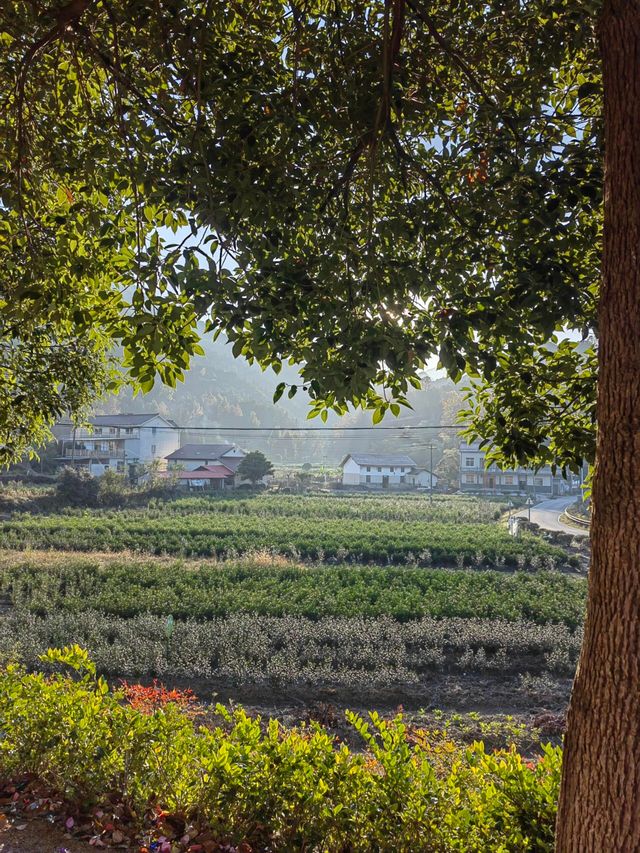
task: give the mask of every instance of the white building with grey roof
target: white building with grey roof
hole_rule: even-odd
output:
[[[90,417],[88,426],[75,427],[70,421],[59,422],[53,430],[58,440],[60,454],[58,462],[76,467],[86,467],[92,474],[99,476],[107,470],[112,470],[118,473],[129,473],[132,466],[156,463],[161,467],[165,466],[165,457],[180,445],[180,431],[175,422],[156,413],[118,413],[107,415],[97,415]]]
[[[206,444],[186,444],[170,453],[166,457],[169,470],[178,468],[187,471],[192,471],[202,466],[223,464],[235,472],[240,462],[247,453],[234,444],[228,443]]]
[[[437,481],[437,477],[426,469],[418,466],[413,458],[405,454],[383,455],[360,453],[346,455],[341,464],[342,474],[342,486],[347,487],[362,487],[376,489],[390,489],[435,488]]]

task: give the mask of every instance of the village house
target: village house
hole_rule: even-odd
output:
[[[219,443],[215,444],[187,444],[174,450],[166,456],[168,470],[177,468],[188,471],[204,466],[217,464],[221,462],[235,472],[240,462],[246,456],[246,452],[233,443]]]
[[[222,489],[235,486],[241,483],[236,477],[236,470],[247,453],[234,444],[188,444],[173,451],[167,457],[167,476],[175,478],[179,485],[193,489]]]
[[[182,470],[175,466],[171,469],[161,473],[160,477],[176,480],[177,485],[194,490],[221,490],[235,486],[235,472],[224,464],[214,464],[212,465],[200,465],[194,469]]]
[[[341,463],[342,475],[342,483],[344,487],[355,486],[376,489],[401,489],[434,488],[437,482],[437,477],[426,469],[418,466],[410,456],[401,454],[393,455],[381,455],[361,453],[348,454]]]
[[[165,457],[180,446],[180,432],[175,422],[156,413],[121,413],[108,415],[99,415],[89,418],[90,427],[76,427],[70,422],[60,422],[53,428],[58,444],[58,462],[76,467],[85,467],[95,476],[100,476],[109,469],[118,473],[129,474],[134,466],[154,464],[165,468]]]
[[[522,468],[500,470],[495,463],[486,468],[485,452],[478,443],[469,444],[461,441],[459,449],[460,455],[460,487],[462,491],[480,494],[485,493],[523,494],[553,497],[572,493],[579,489],[579,479],[570,474],[565,480],[560,473],[554,474],[548,465],[537,471]]]

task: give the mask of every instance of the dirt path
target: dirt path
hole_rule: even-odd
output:
[[[61,828],[52,825],[41,819],[33,819],[25,820],[19,817],[10,820],[0,832],[0,853],[87,853],[95,848],[86,843],[78,841],[65,834]]]

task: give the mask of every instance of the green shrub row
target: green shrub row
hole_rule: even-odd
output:
[[[268,493],[244,497],[239,494],[183,497],[172,500],[151,500],[146,508],[141,508],[136,512],[147,517],[165,517],[169,515],[182,515],[212,513],[274,517],[287,517],[296,516],[319,519],[357,519],[366,520],[463,522],[468,523],[492,523],[508,508],[505,500],[492,501],[463,496],[435,496],[431,501],[428,495],[386,495],[382,496],[326,495],[282,495]]]
[[[141,517],[129,511],[102,515],[89,513],[79,516],[27,516],[0,524],[0,547],[18,549],[29,547],[84,551],[115,551],[128,549],[139,552],[193,556],[220,556],[266,548],[294,557],[355,562],[400,563],[414,561],[422,565],[474,565],[478,567],[531,567],[533,559],[547,561],[551,566],[564,563],[569,559],[564,551],[528,533],[514,539],[504,528],[483,524],[448,524],[432,522],[368,521],[356,519],[317,519],[296,517],[269,517],[211,514],[150,518]]]
[[[487,754],[479,743],[464,752],[433,747],[426,736],[413,745],[401,717],[387,723],[373,714],[368,722],[352,714],[349,719],[362,737],[364,752],[351,752],[344,746],[336,748],[331,737],[319,727],[287,731],[271,720],[266,729],[239,710],[221,726],[199,729],[173,705],[147,716],[127,706],[98,678],[80,648],[49,656],[70,663],[83,677],[28,675],[13,666],[0,676],[0,770],[4,776],[29,773],[70,802],[100,803],[125,802],[134,820],[143,825],[145,812],[158,807],[206,829],[221,843],[276,853],[306,850],[324,853],[492,853],[499,851],[552,851],[561,759],[560,749],[547,747],[539,762],[524,761],[515,751]]]
[[[275,617],[238,614],[205,622],[175,621],[171,638],[166,638],[167,619],[158,616],[142,615],[124,619],[92,611],[77,613],[53,613],[43,617],[19,611],[3,618],[0,636],[0,654],[34,667],[47,647],[79,643],[88,648],[103,673],[121,676],[150,676],[219,679],[232,684],[317,685],[340,685],[356,687],[403,685],[429,680],[433,673],[499,672],[506,675],[546,673],[573,674],[579,652],[582,634],[563,625],[539,625],[523,621],[424,618],[401,624],[389,618],[335,617],[311,620],[300,617]]]
[[[300,615],[312,618],[337,615],[391,616],[403,622],[424,616],[523,619],[540,623],[563,622],[573,628],[582,622],[586,597],[586,581],[551,572],[505,574],[497,572],[456,571],[402,567],[381,567],[310,565],[265,565],[250,556],[241,560],[192,567],[179,562],[168,564],[155,560],[127,560],[103,562],[91,557],[74,557],[48,565],[39,558],[28,558],[0,567],[0,589],[11,596],[13,605],[42,614],[58,611],[79,611],[92,609],[127,618],[144,612],[199,620],[241,612],[269,615]]]

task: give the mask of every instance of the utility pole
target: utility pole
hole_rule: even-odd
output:
[[[75,460],[76,438],[76,428],[74,425],[72,432],[72,440],[71,463],[71,467],[75,467]]]
[[[430,444],[430,500],[432,503],[433,497],[433,444]]]

